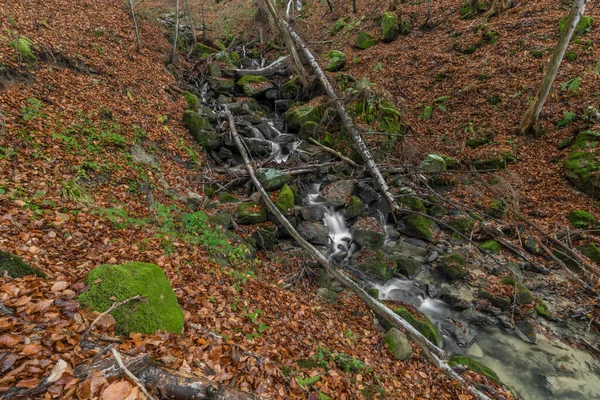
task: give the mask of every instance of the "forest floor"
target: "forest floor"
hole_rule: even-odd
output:
[[[384,392],[391,398],[473,398],[469,393],[432,366],[413,344],[415,355],[406,362],[396,361],[384,345],[370,311],[355,297],[344,293],[337,305],[327,305],[314,294],[314,279],[290,288],[285,282],[306,261],[259,254],[256,260],[228,262],[181,235],[178,225],[188,209],[179,199],[192,193],[202,194],[210,182],[201,173],[206,157],[180,122],[186,101],[170,87],[178,84],[166,65],[170,49],[164,30],[153,18],[166,8],[164,1],[146,0],[138,18],[142,40],[141,53],[137,53],[128,9],[118,0],[48,1],[37,3],[9,2],[0,9],[0,249],[19,256],[48,277],[0,278],[0,303],[16,312],[0,315],[0,394],[12,388],[34,388],[53,371],[58,378],[48,388],[46,398],[144,398],[134,384],[124,379],[108,382],[94,375],[84,380],[73,377],[73,369],[89,360],[98,350],[81,348],[80,336],[98,314],[80,309],[75,297],[84,290],[86,273],[100,264],[143,261],[157,264],[166,272],[185,314],[184,334],[133,334],[119,342],[118,349],[130,355],[147,353],[168,368],[196,374],[270,398],[319,398],[319,393],[336,399],[370,398]],[[479,40],[482,34],[469,28],[473,21],[458,18],[458,5],[445,1],[432,4],[431,30],[417,29],[425,14],[425,3],[402,5],[415,28],[409,37],[362,52],[351,48],[355,31],[329,36],[334,21],[351,14],[350,3],[337,6],[333,14],[326,13],[325,2],[314,2],[295,26],[321,56],[331,49],[344,50],[352,61],[348,74],[369,78],[391,95],[414,133],[401,141],[386,162],[398,164],[417,163],[426,152],[440,152],[456,157],[466,166],[472,158],[509,151],[517,154],[518,162],[497,174],[510,201],[549,232],[567,226],[567,214],[573,209],[596,210],[596,201],[569,186],[561,170],[567,151],[556,149],[557,142],[579,130],[577,121],[559,129],[555,124],[569,111],[580,113],[598,99],[599,75],[595,73],[600,30],[596,29],[577,48],[577,61],[563,63],[556,86],[578,76],[582,85],[574,92],[554,90],[543,113],[544,135],[539,139],[514,135],[528,98],[534,95],[566,6],[548,1],[527,2],[488,22],[487,29],[498,31],[500,40],[468,56],[452,53],[453,31],[461,31],[460,44]],[[227,32],[251,40],[258,35],[250,1],[226,1],[206,8],[205,22],[215,36]],[[325,358],[328,374],[298,366],[298,360],[319,358],[323,351],[360,360],[364,366],[352,370]],[[378,31],[375,17],[388,6],[370,0],[359,2],[362,29]],[[8,44],[21,35],[31,40],[38,61],[28,68]],[[450,195],[472,204],[490,198],[476,182],[456,188]],[[152,165],[134,161],[129,152],[132,143],[142,143],[158,161]],[[484,136],[492,131],[493,141],[473,151],[464,142],[475,134]],[[428,120],[418,118],[424,108],[446,95],[445,110],[436,109]],[[114,321],[104,320],[96,333],[112,336]],[[321,377],[309,390],[299,383],[313,375]],[[498,94],[503,102],[492,107],[487,99]],[[543,58],[531,57],[532,50],[543,51]],[[592,16],[599,6],[591,3],[588,10]],[[467,372],[474,381],[483,381],[483,377]],[[193,6],[199,20],[202,11]]]

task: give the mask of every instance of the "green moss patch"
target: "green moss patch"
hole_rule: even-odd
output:
[[[451,366],[460,365],[464,366],[473,371],[479,373],[496,382],[501,383],[500,379],[494,371],[488,367],[470,357],[464,356],[455,356],[450,359],[448,363]]]
[[[285,115],[285,121],[287,122],[289,130],[295,132],[299,132],[301,128],[305,123],[309,122],[313,122],[319,124],[321,120],[322,114],[322,109],[319,107],[305,105],[296,107],[288,111]]]
[[[442,258],[439,263],[436,269],[441,273],[450,279],[455,280],[467,275],[468,271],[466,267],[467,263],[463,256],[457,253],[454,253],[449,255]]]
[[[393,310],[394,312],[400,316],[424,336],[431,342],[436,345],[441,344],[441,335],[437,329],[429,319],[428,317],[409,304],[404,303]]]
[[[238,88],[243,92],[245,96],[252,97],[258,96],[259,94],[263,93],[273,87],[273,86],[267,78],[260,76],[245,75],[240,78],[236,83]]]
[[[501,251],[502,247],[497,241],[493,240],[489,240],[484,243],[480,246],[483,249],[488,251],[492,253],[497,253]]]
[[[360,32],[357,37],[354,44],[355,47],[362,50],[365,50],[376,45],[378,41],[374,37],[369,34],[365,32]]]
[[[429,241],[433,240],[433,234],[437,227],[433,221],[429,218],[419,215],[409,215],[405,220],[408,233],[417,238]]]
[[[536,300],[528,289],[512,275],[501,278],[500,283],[511,286],[516,286],[516,299],[519,304],[529,304]]]
[[[345,67],[346,63],[346,54],[337,50],[333,50],[325,55],[325,58],[328,62],[327,66],[325,67],[326,71],[333,72],[339,71]]]
[[[571,223],[575,228],[580,229],[587,229],[591,228],[597,224],[597,221],[593,215],[586,211],[582,210],[574,210],[569,213],[568,218]]]
[[[574,36],[581,36],[591,32],[593,19],[592,17],[583,15],[579,20],[574,32]],[[568,19],[568,15],[563,17],[559,23],[559,30],[561,34],[566,27]]]
[[[384,43],[389,43],[395,40],[400,34],[400,28],[398,23],[396,14],[392,12],[387,12],[383,14],[382,19],[381,28],[382,32],[381,39]]]
[[[183,93],[184,99],[186,100],[189,109],[194,110],[198,108],[201,105],[200,100],[197,96],[187,91]]]
[[[0,251],[0,276],[3,276],[5,272],[12,278],[21,278],[25,276],[33,275],[44,278],[47,276],[44,273],[31,267],[19,257],[5,251]]]
[[[600,183],[596,177],[597,173],[600,169],[600,159],[593,150],[599,145],[600,139],[600,133],[590,130],[580,132],[577,136],[569,154],[565,162],[565,174],[568,180],[575,186],[582,191],[596,197],[600,197]]]
[[[237,217],[238,223],[248,225],[261,223],[266,222],[267,218],[266,210],[261,206],[255,203],[251,202],[247,202],[240,205],[237,210]]]
[[[31,47],[32,43],[28,38],[24,37],[20,37],[9,43],[9,46],[15,49],[19,55],[20,59],[29,66],[35,66],[37,63],[37,59]]]
[[[286,213],[294,206],[295,200],[295,196],[293,190],[286,184],[284,184],[280,191],[279,195],[275,204],[280,210]]]
[[[121,301],[139,295],[143,297],[144,301],[133,301],[117,308],[111,313],[116,322],[115,328],[116,334],[127,335],[131,332],[153,333],[159,330],[169,332],[181,334],[183,327],[183,313],[168,279],[162,269],[153,264],[137,262],[119,265],[101,265],[90,272],[85,281],[91,288],[79,296],[78,300],[83,307],[90,307],[96,311],[102,312],[106,310],[116,301]]]

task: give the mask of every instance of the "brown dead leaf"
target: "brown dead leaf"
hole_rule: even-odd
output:
[[[11,347],[17,345],[17,344],[22,342],[24,338],[23,336],[11,335],[2,335],[4,336],[0,336],[0,345],[7,347]]]
[[[128,398],[132,389],[132,385],[127,381],[121,381],[119,382],[115,382],[108,386],[104,391],[101,396],[101,400],[122,400]]]
[[[52,292],[58,292],[63,290],[69,286],[69,283],[64,281],[59,281],[55,283],[54,284],[51,289]]]

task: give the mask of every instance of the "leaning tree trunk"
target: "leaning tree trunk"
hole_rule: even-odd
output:
[[[574,0],[571,11],[564,30],[561,35],[557,46],[549,63],[548,68],[544,77],[540,88],[533,102],[522,118],[519,129],[522,134],[532,131],[536,134],[540,132],[539,121],[539,115],[549,94],[554,81],[563,58],[576,27],[581,17],[584,13],[587,0]]]
[[[179,0],[176,0],[175,5],[175,30],[174,34],[173,45],[170,56],[170,63],[172,64],[174,60],[177,50],[177,46],[179,31]]]
[[[141,47],[139,33],[138,27],[135,14],[134,7],[134,3],[133,5],[134,0],[129,0],[130,11],[133,22],[135,32],[136,44],[136,49],[137,53],[141,53]]]

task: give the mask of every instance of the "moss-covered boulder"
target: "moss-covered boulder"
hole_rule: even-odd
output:
[[[484,289],[480,289],[478,293],[478,297],[487,300],[494,306],[502,310],[504,310],[508,308],[512,302],[510,297],[495,296],[488,291]]]
[[[207,81],[211,90],[217,95],[231,95],[235,93],[235,89],[234,80],[226,78],[208,77]]]
[[[236,212],[237,219],[238,223],[246,225],[256,224],[264,222],[267,220],[267,216],[266,211],[263,206],[257,204],[253,202],[247,202],[241,204],[238,208]]]
[[[395,40],[400,34],[400,28],[398,23],[396,14],[388,11],[389,12],[384,13],[382,17],[381,28],[382,32],[381,37],[382,42],[389,43]]]
[[[18,54],[21,60],[22,61],[29,66],[35,66],[37,63],[37,59],[31,47],[33,43],[26,37],[19,37],[9,43],[9,46],[13,48]]]
[[[387,345],[388,349],[393,354],[396,359],[403,361],[409,359],[412,355],[412,347],[411,343],[405,333],[402,332],[396,328],[391,328],[383,337],[383,343]]]
[[[470,233],[475,223],[475,221],[470,216],[464,215],[455,218],[450,221],[450,226],[459,232],[466,235]]]
[[[600,251],[596,245],[592,243],[588,243],[583,245],[577,247],[577,248],[583,255],[587,257],[591,260],[598,265],[600,265]]]
[[[433,238],[433,234],[439,229],[435,223],[429,218],[424,216],[415,214],[407,217],[404,220],[406,231],[408,234],[416,238],[422,239],[430,242]]]
[[[207,119],[202,117],[200,114],[192,110],[189,109],[184,111],[183,116],[184,124],[190,133],[198,143],[204,147],[205,149],[210,151],[218,149],[222,144],[222,140],[218,137]]]
[[[296,77],[284,83],[281,87],[281,92],[283,97],[287,99],[295,99],[299,97],[300,91],[300,82],[298,77]]]
[[[467,263],[463,256],[458,253],[454,253],[440,259],[440,261],[435,269],[451,280],[456,280],[467,275],[468,274]]]
[[[286,184],[284,184],[281,189],[276,201],[275,204],[282,212],[287,213],[290,209],[294,207],[295,201],[295,196],[293,190]]]
[[[325,67],[326,71],[335,72],[339,71],[345,67],[347,58],[346,54],[337,50],[333,50],[325,55],[325,58],[328,62],[327,66]]]
[[[324,129],[320,124],[313,121],[308,121],[303,124],[300,129],[299,134],[300,138],[304,140],[311,138],[319,141],[325,133]]]
[[[426,209],[421,199],[415,195],[403,195],[403,196],[399,198],[398,202],[406,206],[410,209],[414,211],[425,213]]]
[[[238,88],[245,96],[250,97],[256,97],[260,95],[273,88],[273,85],[266,77],[260,76],[245,75],[238,80],[236,84]]]
[[[222,212],[211,216],[208,219],[210,223],[221,226],[225,228],[230,228],[233,224],[232,218],[230,214],[226,212]]]
[[[194,55],[198,56],[199,57],[205,58],[209,56],[218,52],[218,50],[203,44],[199,43],[197,43],[195,48],[194,51]]]
[[[378,219],[371,217],[362,217],[352,226],[351,231],[355,242],[363,248],[374,250],[380,249],[384,246],[385,234],[384,228]]]
[[[88,291],[82,293],[78,299],[83,308],[90,307],[96,311],[102,312],[106,310],[116,301],[121,301],[138,295],[143,297],[143,301],[132,301],[115,309],[111,314],[116,321],[115,330],[117,334],[127,335],[131,332],[153,333],[159,330],[181,334],[183,327],[183,313],[168,279],[162,269],[153,264],[136,262],[126,264],[116,265],[102,265],[92,270],[86,278],[86,283],[91,286]]]
[[[396,259],[397,269],[399,273],[410,279],[414,278],[421,271],[422,265],[421,263],[417,261],[412,258],[403,256],[398,256]]]
[[[349,179],[332,182],[325,186],[321,192],[321,194],[330,205],[337,207],[341,207],[345,205],[349,202],[352,195],[354,191],[355,185],[353,181]]]
[[[257,248],[268,251],[273,249],[277,243],[278,230],[276,226],[268,225],[259,227],[251,236],[255,243]]]
[[[575,186],[582,191],[600,199],[600,182],[597,178],[597,173],[600,168],[600,158],[595,150],[598,146],[600,142],[600,133],[594,131],[589,130],[583,131],[578,134],[565,163],[565,174],[568,180]]]
[[[365,32],[360,32],[357,37],[354,43],[354,47],[359,48],[357,49],[365,50],[376,45],[378,41],[374,37],[369,34]]]
[[[344,216],[349,219],[356,218],[362,215],[364,208],[364,203],[359,197],[355,196],[351,196],[349,201],[344,210]]]
[[[348,16],[347,17],[337,20],[334,24],[332,28],[331,33],[332,36],[338,33],[344,28],[347,26],[351,19],[351,18],[352,17]]]
[[[473,167],[478,170],[497,170],[506,169],[507,162],[505,157],[501,156],[497,156],[495,157],[479,159],[472,160]]]
[[[494,381],[498,383],[501,383],[500,379],[494,371],[488,367],[470,357],[464,356],[455,356],[450,359],[448,363],[450,366],[461,365],[477,373],[481,374]]]
[[[444,207],[443,206],[438,204],[434,204],[427,210],[427,214],[435,218],[438,218],[444,216],[448,214],[448,210]]]
[[[568,218],[571,223],[575,228],[580,229],[588,229],[594,227],[597,223],[597,221],[593,215],[586,211],[582,210],[574,210],[569,213]]]
[[[9,277],[16,278],[21,278],[25,276],[33,275],[45,278],[46,276],[44,273],[30,266],[25,262],[18,256],[12,254],[5,251],[0,251],[0,277],[7,273]]]
[[[429,171],[433,172],[440,171],[445,171],[447,168],[446,163],[443,157],[437,154],[428,154],[420,164],[420,168],[425,171]]]
[[[431,342],[436,345],[440,345],[441,341],[441,336],[439,332],[428,317],[411,305],[404,303],[392,310],[411,325]]]
[[[200,99],[195,95],[187,91],[183,93],[184,99],[186,100],[189,109],[194,110],[200,106],[201,104]]]
[[[276,169],[266,168],[257,168],[257,177],[267,192],[268,191],[273,191],[277,190],[281,188],[285,185],[290,183],[293,178],[291,175],[284,172]]]
[[[312,106],[306,105],[301,105],[293,108],[286,112],[285,116],[285,120],[288,126],[288,130],[295,132],[299,132],[301,128],[305,123],[309,122],[313,122],[319,124],[321,120],[322,116],[322,111],[321,107]]]
[[[242,201],[241,200],[232,194],[228,192],[220,192],[218,196],[218,201],[222,204],[240,203]]]
[[[535,301],[535,297],[531,293],[517,278],[516,280],[514,275],[509,275],[502,278],[499,282],[505,285],[516,287],[516,293],[515,300],[520,304],[529,304]]]
[[[502,218],[506,217],[507,213],[507,207],[505,203],[501,199],[493,198],[489,206],[485,208],[485,213],[492,217],[497,218]]]
[[[370,278],[385,281],[391,279],[394,275],[396,271],[396,266],[390,261],[386,260],[382,252],[372,250],[362,249],[352,255],[350,262],[351,266]]]
[[[538,298],[536,298],[536,303],[534,308],[538,315],[545,318],[550,320],[554,319],[552,315],[544,301]]]
[[[494,254],[499,252],[502,250],[502,246],[495,240],[489,240],[480,245],[481,248],[489,252]]]

